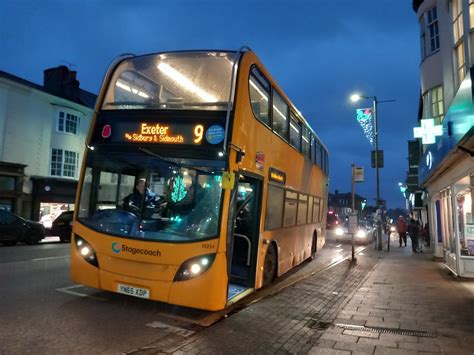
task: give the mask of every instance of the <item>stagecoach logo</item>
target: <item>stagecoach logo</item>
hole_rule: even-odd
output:
[[[112,245],[112,250],[114,253],[118,253],[120,252],[122,247],[120,243],[116,242],[113,242]]]
[[[125,244],[122,244],[117,242],[113,242],[111,246],[113,252],[117,254],[121,252],[129,253],[133,255],[139,254],[151,256],[161,256],[161,253],[159,249],[153,250],[140,248],[130,247]]]

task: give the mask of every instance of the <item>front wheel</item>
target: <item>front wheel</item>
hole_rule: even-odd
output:
[[[33,233],[35,234],[30,234],[27,238],[25,242],[29,245],[35,245],[39,244],[39,241],[44,238],[43,237],[41,234],[39,234]]]
[[[275,278],[277,273],[277,253],[274,244],[272,244],[268,247],[267,252],[265,258],[264,264],[263,285],[267,285],[272,282]]]

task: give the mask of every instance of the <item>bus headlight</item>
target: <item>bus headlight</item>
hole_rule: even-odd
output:
[[[196,257],[189,259],[182,264],[175,276],[174,281],[184,281],[193,278],[202,274],[209,269],[213,262],[216,254],[207,254],[209,255],[204,255]]]
[[[342,228],[338,227],[335,232],[336,232],[336,235],[341,236],[345,233],[344,232]]]
[[[77,235],[76,234],[74,238],[75,240],[75,244],[77,249],[80,254],[84,259],[86,261],[92,265],[98,267],[98,262],[96,254],[94,250],[86,240],[81,237]]]
[[[361,238],[361,239],[366,237],[366,232],[363,230],[358,230],[356,236],[358,237],[356,238]]]

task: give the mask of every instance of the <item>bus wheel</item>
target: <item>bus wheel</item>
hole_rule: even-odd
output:
[[[317,251],[317,235],[316,230],[313,234],[313,237],[311,249],[311,256],[312,260],[314,258]]]
[[[267,250],[264,263],[263,282],[263,286],[267,285],[272,282],[275,278],[276,277],[277,265],[277,253],[274,244],[270,244],[270,245]]]

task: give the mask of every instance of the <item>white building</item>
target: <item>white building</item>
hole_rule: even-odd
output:
[[[44,86],[35,84],[0,70],[0,208],[10,210],[24,217],[36,220],[45,215],[53,215],[63,209],[73,209],[79,171],[86,139],[92,117],[96,96],[79,88],[79,83],[76,78],[76,73],[63,66],[44,71]]]
[[[442,125],[442,135],[437,137],[435,143],[423,145],[422,154],[419,164],[419,184],[427,193],[421,213],[422,222],[428,222],[434,254],[443,258],[448,268],[458,275],[470,277],[474,277],[474,234],[473,203],[472,197],[474,190],[474,125],[473,88],[471,79],[474,74],[474,0],[414,0],[413,4],[420,26],[420,37],[421,59],[420,69],[421,85],[421,103],[419,120],[433,118],[438,125]]]

